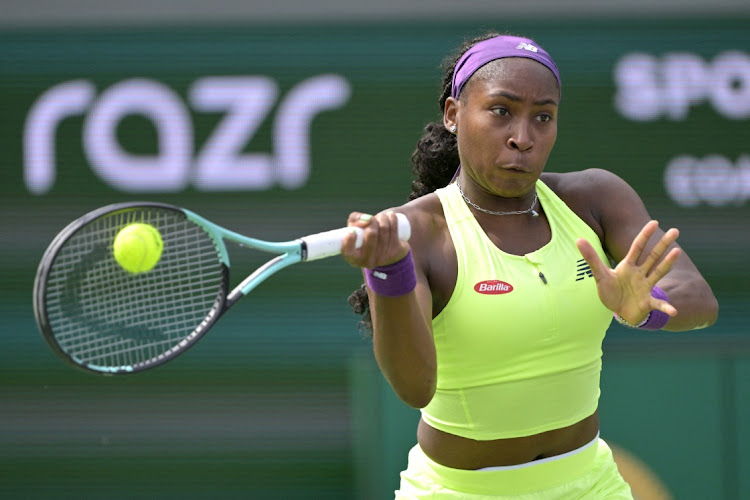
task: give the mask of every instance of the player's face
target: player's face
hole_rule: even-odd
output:
[[[559,91],[555,77],[549,69],[534,60],[522,58],[505,58],[490,63],[493,67],[483,68],[469,80],[460,101],[455,103],[454,117],[457,130],[459,152],[462,166],[483,189],[493,194],[506,197],[518,197],[531,191],[542,172],[556,140]]]

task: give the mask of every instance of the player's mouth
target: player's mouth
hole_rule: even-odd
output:
[[[509,164],[511,165],[504,165],[501,167],[502,169],[510,172],[521,173],[530,173],[528,169],[522,166],[513,164]]]

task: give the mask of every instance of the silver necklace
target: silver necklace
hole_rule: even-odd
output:
[[[535,189],[535,194],[534,199],[531,205],[527,210],[502,212],[503,211],[491,211],[483,208],[477,205],[470,200],[463,192],[458,181],[456,181],[456,185],[459,192],[465,202],[477,210],[484,213],[492,215],[515,215],[530,214],[534,217],[537,217],[539,214],[534,209],[538,199],[538,195]]]

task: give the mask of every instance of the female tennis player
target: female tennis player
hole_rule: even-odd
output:
[[[352,212],[348,224],[364,228],[364,245],[356,251],[353,235],[344,240],[343,255],[352,265],[363,268],[366,283],[349,300],[372,329],[375,357],[384,376],[403,402],[421,410],[417,445],[411,450],[396,499],[629,499],[633,496],[614,463],[610,449],[599,436],[598,402],[603,337],[613,318],[637,330],[691,330],[715,323],[719,306],[708,284],[676,242],[678,230],[663,231],[650,217],[637,193],[617,175],[598,169],[566,173],[542,173],[556,139],[562,87],[558,68],[546,51],[532,39],[492,34],[465,43],[446,63],[440,104],[442,122],[428,124],[412,158],[416,178],[408,204],[371,216]],[[412,237],[406,244],[397,237],[395,212],[406,213],[412,224]]]

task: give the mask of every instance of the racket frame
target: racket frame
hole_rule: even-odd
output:
[[[284,242],[272,242],[246,236],[220,226],[189,210],[165,203],[135,201],[111,204],[94,210],[73,221],[57,234],[46,250],[41,260],[35,277],[33,291],[33,308],[38,327],[55,354],[69,364],[85,371],[102,375],[120,375],[140,372],[160,365],[178,356],[201,339],[228,309],[272,275],[284,268],[300,262],[322,259],[340,253],[342,238],[353,231],[357,236],[356,247],[362,246],[363,232],[361,228],[347,227],[323,232]],[[147,360],[132,365],[112,366],[103,366],[81,360],[69,353],[58,343],[46,310],[46,284],[55,260],[67,241],[89,224],[98,219],[114,213],[139,208],[151,208],[178,212],[205,231],[212,240],[217,251],[222,273],[221,282],[214,304],[204,319],[191,332],[162,353]],[[263,252],[277,254],[249,275],[230,291],[229,284],[230,259],[226,244],[228,241]],[[409,222],[403,214],[398,214],[399,236],[404,241],[409,239],[411,232]]]

